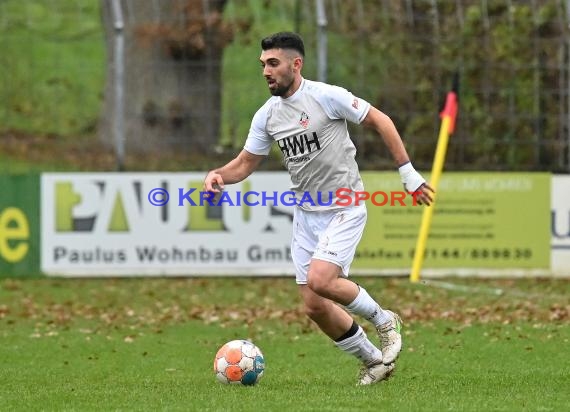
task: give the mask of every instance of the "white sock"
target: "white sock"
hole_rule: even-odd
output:
[[[345,307],[349,312],[361,316],[372,323],[377,327],[389,321],[390,321],[390,315],[380,307],[378,303],[374,300],[362,286],[359,286],[359,292],[354,301]]]
[[[352,336],[338,342],[335,341],[335,345],[345,352],[349,353],[357,358],[362,362],[367,365],[378,362],[382,360],[382,353],[376,346],[371,343],[362,327],[358,326],[358,331]]]

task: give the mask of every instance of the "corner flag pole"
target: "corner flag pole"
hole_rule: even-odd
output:
[[[420,271],[424,260],[426,245],[436,200],[438,186],[442,171],[448,146],[449,136],[454,133],[456,119],[458,108],[458,99],[457,95],[459,86],[459,76],[457,72],[454,77],[452,90],[447,93],[444,109],[440,112],[441,124],[430,180],[430,184],[436,192],[433,197],[435,202],[430,206],[423,209],[422,219],[420,229],[417,240],[410,277],[410,282],[418,282],[420,277]]]

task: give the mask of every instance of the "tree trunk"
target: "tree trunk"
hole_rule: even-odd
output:
[[[126,152],[155,153],[159,149],[204,153],[212,152],[218,143],[220,123],[221,62],[223,49],[231,38],[230,29],[222,22],[222,12],[227,0],[163,0],[157,1],[119,0],[124,20],[124,139]],[[122,87],[117,80],[115,68],[117,61],[115,15],[113,11],[113,0],[101,0],[108,54],[107,61],[107,81],[105,91],[103,116],[100,129],[101,140],[109,145],[116,145],[114,126],[121,115],[121,108],[117,106],[116,87]]]

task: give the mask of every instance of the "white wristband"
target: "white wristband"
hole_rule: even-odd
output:
[[[398,169],[402,182],[406,191],[410,193],[414,193],[426,182],[424,178],[415,170],[411,162],[407,162]]]

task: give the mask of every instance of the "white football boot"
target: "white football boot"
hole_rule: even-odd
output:
[[[381,381],[386,380],[390,377],[393,372],[395,368],[395,362],[385,365],[382,361],[378,361],[380,362],[369,365],[364,365],[360,372],[358,385],[370,385]]]
[[[402,347],[401,329],[402,323],[400,316],[388,310],[386,312],[390,314],[391,320],[383,324],[377,328],[378,335],[381,343],[381,349],[383,356],[383,363],[386,365],[392,364],[397,359]]]

